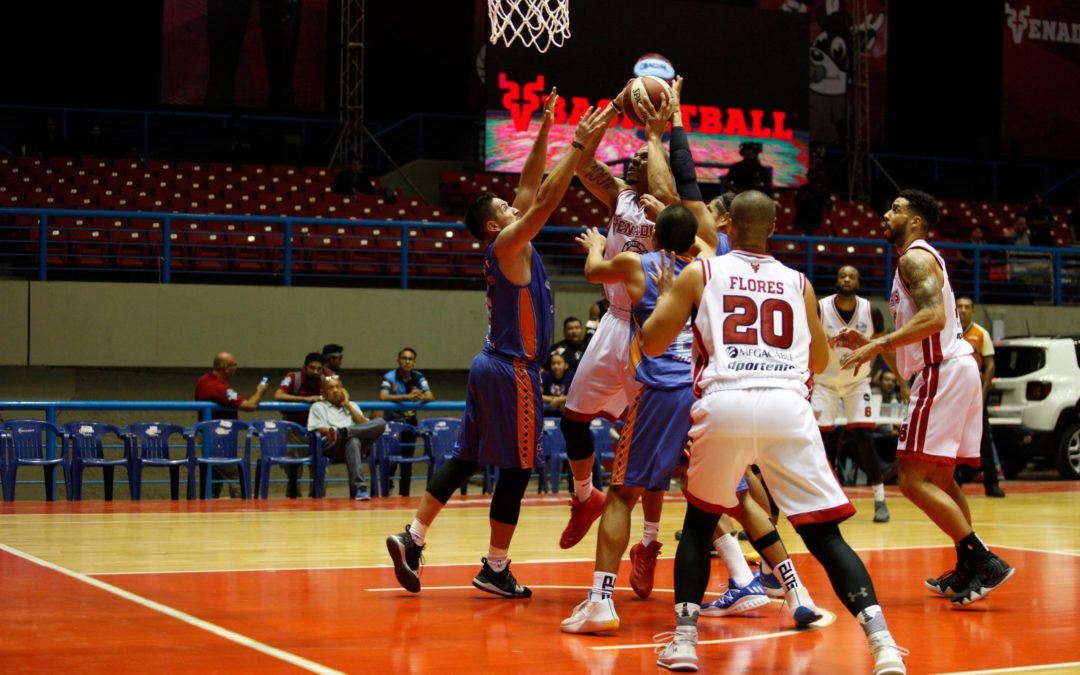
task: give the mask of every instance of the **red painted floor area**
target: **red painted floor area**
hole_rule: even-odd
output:
[[[573,636],[560,633],[557,625],[584,596],[583,586],[592,580],[590,563],[513,564],[519,580],[535,588],[529,601],[506,601],[468,588],[476,566],[429,567],[423,571],[424,590],[416,596],[397,589],[391,569],[122,575],[100,577],[108,583],[312,661],[344,672],[592,672],[655,672],[652,634],[670,629],[672,594],[660,591],[647,601],[637,600],[629,590],[617,592],[616,604],[624,625],[614,636]],[[922,590],[922,578],[950,567],[952,551],[937,547],[864,554],[891,628],[901,644],[913,651],[907,660],[911,673],[945,672],[1078,661],[1080,653],[1075,637],[1080,568],[1076,558],[1000,548],[999,552],[1020,571],[988,600],[960,610]],[[295,667],[9,554],[0,554],[0,567],[8,600],[1,609],[4,671],[28,672],[70,670],[75,663],[81,673],[99,673],[138,670],[260,672],[295,671]],[[801,575],[819,605],[839,615],[834,625],[784,636],[791,624],[778,604],[737,618],[701,619],[700,640],[732,640],[698,648],[706,672],[757,673],[870,673],[872,663],[861,631],[836,600],[820,567],[806,556],[795,556]],[[658,585],[670,588],[672,560],[661,560],[657,572]],[[612,651],[592,648],[641,645]]]

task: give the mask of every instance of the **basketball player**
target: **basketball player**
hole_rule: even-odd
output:
[[[830,345],[828,366],[825,371],[815,376],[812,394],[812,405],[819,429],[825,438],[834,430],[840,402],[843,401],[847,432],[854,440],[857,464],[865,474],[874,494],[874,522],[889,522],[890,514],[885,500],[882,470],[874,446],[872,433],[876,426],[871,404],[870,369],[866,369],[857,377],[852,370],[840,369],[840,358],[849,351],[835,344],[836,337],[841,330],[846,328],[860,333],[868,338],[878,337],[884,334],[884,324],[881,312],[866,299],[856,295],[859,285],[859,271],[852,266],[846,265],[837,270],[836,293],[821,299],[818,304],[818,313]]]
[[[544,265],[531,243],[565,194],[582,153],[599,141],[607,124],[603,116],[591,108],[582,116],[570,147],[541,184],[556,96],[554,88],[546,102],[539,133],[521,174],[519,189],[513,206],[492,194],[481,195],[469,208],[465,219],[471,233],[487,245],[485,256],[489,329],[484,348],[470,366],[462,430],[451,459],[434,475],[411,524],[401,533],[388,537],[386,542],[399,584],[412,593],[420,592],[419,568],[427,530],[452,494],[483,464],[501,469],[490,507],[490,548],[473,583],[476,588],[506,598],[529,598],[532,591],[518,583],[509,569],[508,549],[518,520],[521,502],[538,455],[543,424],[539,369],[548,356],[553,327],[553,300]]]
[[[709,541],[722,511],[737,506],[735,490],[747,465],[757,463],[775,499],[814,556],[826,570],[837,596],[867,634],[877,675],[906,673],[901,653],[890,634],[866,567],[841,536],[838,523],[855,512],[829,467],[808,399],[807,383],[813,371],[822,372],[828,363],[828,342],[816,313],[817,297],[803,275],[766,255],[766,242],[775,224],[775,205],[771,197],[751,189],[733,199],[729,234],[733,251],[728,255],[688,265],[675,281],[673,265],[666,263],[660,274],[658,306],[643,328],[645,353],[661,354],[694,314],[694,391],[698,399],[692,408],[691,449],[686,489],[687,511],[675,563],[676,628],[670,643],[664,646],[656,664],[675,670],[697,670],[697,621],[709,574]],[[790,597],[803,591],[796,577],[778,569]]]
[[[942,257],[924,240],[939,218],[939,205],[931,195],[917,190],[902,190],[885,216],[886,239],[900,253],[889,302],[897,330],[869,341],[856,331],[843,330],[837,342],[854,349],[840,360],[842,367],[858,369],[881,354],[895,362],[903,379],[915,377],[909,407],[897,441],[898,481],[902,493],[918,506],[956,545],[957,560],[955,569],[924,583],[930,591],[951,596],[954,605],[964,605],[983,598],[1013,575],[1014,569],[990,551],[974,532],[968,503],[954,477],[955,463],[978,465],[982,430],[982,386],[971,346],[963,338],[954,296]]]

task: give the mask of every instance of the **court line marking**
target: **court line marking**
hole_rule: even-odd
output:
[[[1068,549],[1057,551],[1051,551],[1028,547],[994,544],[993,549],[1005,549],[1037,553],[1056,554],[1074,557],[1080,555],[1079,551],[1072,549]]]
[[[227,640],[249,648],[302,669],[322,675],[345,675],[342,671],[336,670],[289,652],[270,646],[226,628],[198,618],[187,613],[77,572],[70,570],[7,545],[0,542],[0,550],[27,561],[89,585],[185,623]]]
[[[942,672],[934,675],[990,675],[1002,673],[1021,673],[1042,671],[1066,668],[1080,667],[1080,661],[1069,662],[1050,664],[1043,664],[1028,666],[1020,666],[995,669],[960,671]]]

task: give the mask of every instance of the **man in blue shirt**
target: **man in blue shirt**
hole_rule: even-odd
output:
[[[380,401],[395,401],[419,403],[433,401],[434,397],[427,380],[420,371],[414,369],[417,354],[414,349],[407,347],[400,351],[397,358],[399,367],[384,374],[381,386]],[[388,421],[405,422],[415,426],[418,422],[416,410],[406,411],[387,411],[384,418]],[[412,464],[401,464],[401,478],[399,482],[399,495],[409,497]],[[410,457],[414,456],[416,436],[410,432],[402,432],[401,437],[401,452],[403,456]],[[391,466],[391,476],[398,465]]]

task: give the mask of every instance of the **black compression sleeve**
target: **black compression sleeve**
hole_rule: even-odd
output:
[[[673,127],[670,136],[670,158],[672,170],[678,193],[682,200],[703,201],[696,177],[696,172],[686,133],[683,127]]]

